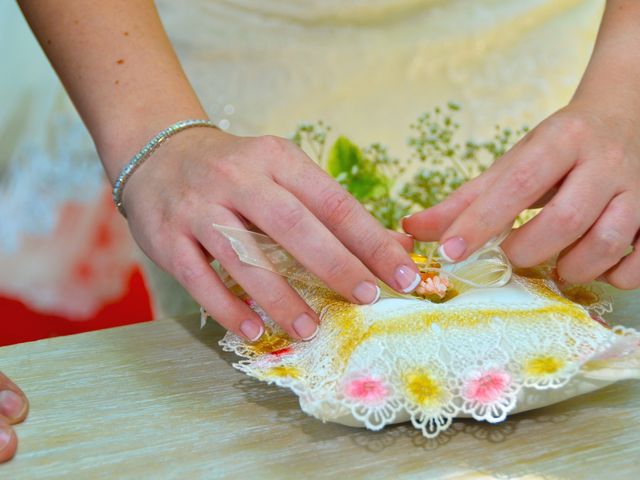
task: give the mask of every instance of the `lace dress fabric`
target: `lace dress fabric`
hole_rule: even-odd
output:
[[[400,156],[404,151],[408,125],[422,112],[452,100],[462,104],[462,135],[469,137],[485,135],[497,124],[518,128],[524,124],[533,125],[568,101],[587,63],[603,6],[603,0],[234,0],[177,2],[161,0],[156,4],[192,83],[212,117],[222,127],[240,135],[287,134],[302,120],[323,120],[358,143],[382,142]],[[55,230],[64,239],[74,238],[75,232],[57,230],[64,207],[72,204],[88,223],[108,186],[99,171],[98,159],[78,117],[49,73],[48,83],[21,82],[20,76],[33,78],[15,58],[16,75],[11,84],[12,98],[23,99],[0,115],[0,131],[7,137],[16,125],[32,126],[17,140],[6,143],[0,161],[0,234],[0,288],[10,288],[14,281],[4,266],[8,259],[27,258],[30,252],[19,248],[21,238],[28,234],[44,253]],[[148,278],[152,287],[157,316],[177,314],[196,306],[168,276],[147,263]],[[50,285],[67,283],[69,266],[74,263],[73,251],[64,256],[41,255],[41,266],[60,272]],[[36,274],[26,270],[24,280],[14,293],[32,301]],[[133,262],[131,243],[118,250],[123,271]],[[116,216],[104,218],[112,232],[122,232],[124,224]],[[49,287],[50,308],[60,308],[55,287]],[[104,284],[95,302],[113,295]],[[2,37],[4,46],[12,40]]]

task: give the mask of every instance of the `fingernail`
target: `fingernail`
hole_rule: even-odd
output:
[[[405,220],[406,220],[412,216],[412,214],[408,214],[410,215],[406,215],[400,219],[400,225],[404,230],[404,224]]]
[[[437,254],[449,263],[453,263],[463,256],[466,250],[467,246],[465,240],[461,237],[454,237],[449,239],[438,247]]]
[[[4,450],[9,444],[11,440],[12,435],[10,431],[9,431],[5,428],[0,428],[0,451]]]
[[[21,415],[25,407],[25,403],[22,397],[16,393],[10,390],[4,390],[0,392],[0,414],[1,414],[10,419],[16,419]]]
[[[240,330],[244,336],[253,342],[257,341],[264,333],[264,327],[256,321],[252,320],[244,320],[240,326]]]
[[[317,335],[318,331],[318,326],[314,320],[307,313],[303,313],[295,319],[293,323],[293,327],[295,331],[302,340],[307,341],[311,340]]]
[[[420,282],[421,278],[419,274],[409,267],[402,265],[397,268],[395,272],[395,277],[396,281],[400,288],[402,292],[409,293],[416,289]]]
[[[376,302],[379,298],[380,294],[380,288],[376,285],[371,282],[364,281],[359,283],[353,290],[353,295],[360,303],[365,304],[372,304]]]

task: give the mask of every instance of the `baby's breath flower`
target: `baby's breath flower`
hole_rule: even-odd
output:
[[[460,124],[455,120],[461,109],[460,105],[450,101],[445,107],[439,107],[422,115],[409,127],[411,133],[407,141],[413,153],[406,159],[399,159],[392,156],[385,145],[376,142],[362,149],[341,136],[325,156],[325,147],[331,128],[322,122],[300,124],[291,139],[309,154],[313,159],[327,170],[366,207],[368,211],[388,228],[399,229],[401,217],[433,206],[441,202],[464,183],[484,171],[529,130],[525,127],[515,131],[497,126],[493,138],[484,141],[468,140],[461,142],[459,138]],[[526,214],[519,219],[520,224],[532,215]],[[405,172],[412,172],[413,176],[407,180]]]

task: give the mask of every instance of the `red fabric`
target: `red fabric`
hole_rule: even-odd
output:
[[[34,311],[20,301],[0,296],[0,346],[83,332],[148,321],[152,320],[152,315],[149,294],[144,283],[143,277],[139,268],[135,268],[129,280],[129,285],[125,294],[115,302],[105,305],[89,320],[78,321],[53,315],[42,314]]]

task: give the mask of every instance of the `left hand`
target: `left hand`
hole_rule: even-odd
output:
[[[22,422],[26,418],[29,408],[29,403],[24,393],[8,378],[0,371],[0,464],[13,458],[16,452],[18,440],[12,425]]]
[[[603,112],[594,107],[577,102],[562,109],[541,123],[484,173],[463,186],[439,205],[405,219],[403,226],[406,232],[423,241],[441,240],[442,251],[454,261],[463,260],[493,237],[512,225],[515,218],[524,209],[543,206],[542,211],[528,223],[512,232],[502,246],[514,265],[521,267],[535,266],[558,255],[557,267],[559,276],[570,283],[583,283],[602,278],[618,288],[631,289],[640,287],[640,137],[640,123]]]

